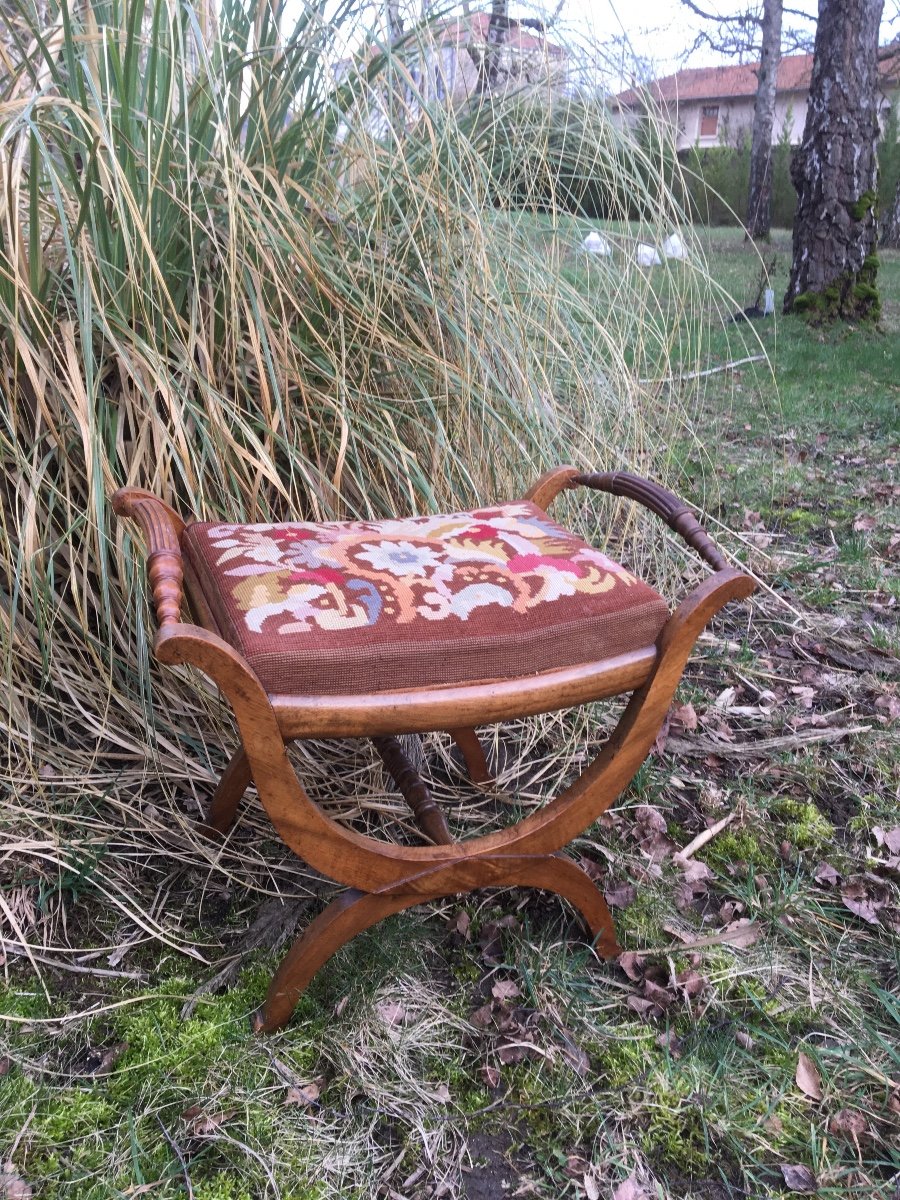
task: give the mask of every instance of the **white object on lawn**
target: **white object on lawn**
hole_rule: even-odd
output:
[[[666,257],[670,259],[686,260],[688,256],[687,250],[680,236],[677,232],[672,232],[666,239],[663,245],[663,251]]]
[[[584,239],[582,243],[582,247],[585,251],[603,256],[608,256],[612,254],[612,248],[609,242],[599,233],[595,231],[591,231]]]
[[[774,316],[775,307],[774,304],[775,294],[773,288],[766,288],[764,294],[764,316]]]
[[[636,260],[639,266],[644,267],[648,267],[656,265],[661,265],[661,259],[656,248],[647,244],[639,243],[636,248]]]

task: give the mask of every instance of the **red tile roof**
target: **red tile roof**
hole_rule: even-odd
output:
[[[452,18],[435,26],[435,33],[440,43],[460,44],[464,45],[470,42],[486,42],[490,20],[490,14],[486,12],[476,12],[456,18]],[[529,31],[513,19],[509,19],[507,43],[510,48],[520,50],[532,50],[539,49],[553,56],[563,56],[565,52],[563,48]]]
[[[656,101],[666,103],[755,96],[758,84],[756,73],[759,63],[686,69],[649,83],[647,90]],[[777,89],[779,93],[807,91],[810,85],[813,57],[811,53],[783,57],[778,72]],[[882,84],[896,83],[900,74],[896,58],[889,58],[878,63]],[[615,96],[619,106],[629,106],[641,103],[640,89],[631,88]]]

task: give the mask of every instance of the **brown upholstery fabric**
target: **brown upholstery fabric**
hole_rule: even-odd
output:
[[[247,660],[269,693],[301,695],[366,693],[519,676],[609,658],[653,643],[669,614],[661,596],[626,570],[558,525],[533,503],[518,502],[464,513],[377,522],[261,525],[191,524],[183,532],[182,547],[221,633]]]

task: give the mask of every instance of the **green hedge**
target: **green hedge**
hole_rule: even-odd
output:
[[[684,199],[693,220],[699,223],[716,226],[736,225],[745,219],[749,181],[750,147],[749,137],[742,137],[733,144],[704,148],[694,147],[680,154],[687,195]],[[790,179],[790,166],[793,150],[785,129],[773,149],[773,198],[772,227],[792,228],[796,207],[796,193]],[[879,208],[882,213],[889,211],[900,177],[900,125],[896,108],[891,108],[879,147]]]

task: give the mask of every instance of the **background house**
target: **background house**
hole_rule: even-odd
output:
[[[664,112],[677,127],[676,149],[683,150],[693,146],[713,146],[724,142],[735,143],[743,131],[749,137],[757,88],[758,63],[683,70],[650,83],[642,88],[631,88],[615,97],[612,106],[620,120],[637,120],[651,106]],[[787,130],[791,145],[799,144],[804,129],[813,58],[812,54],[784,56],[779,67],[773,133],[773,144]],[[883,118],[900,91],[900,60],[893,55],[880,61],[881,107]]]
[[[422,27],[396,44],[393,51],[403,66],[406,83],[399,98],[406,106],[409,120],[417,117],[422,103],[437,101],[464,102],[478,93],[482,66],[489,43],[490,13],[478,11],[465,14]],[[556,93],[564,91],[568,77],[569,56],[565,48],[547,39],[536,25],[509,18],[506,38],[496,50],[498,85],[504,89],[539,88]],[[346,59],[337,64],[334,74],[337,82],[341,82],[382,48],[369,45],[361,59]]]

